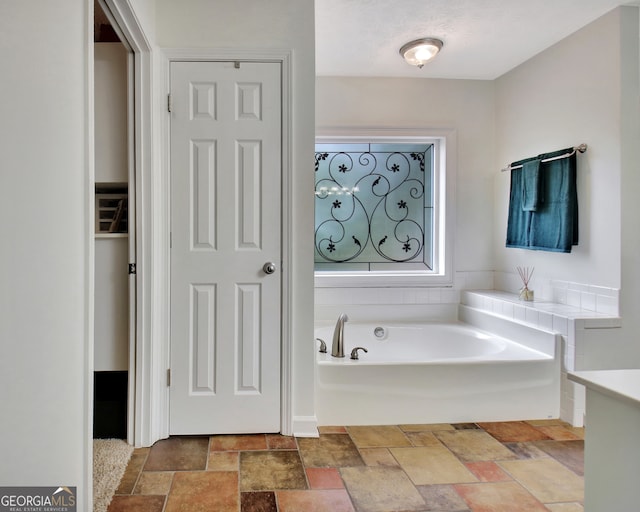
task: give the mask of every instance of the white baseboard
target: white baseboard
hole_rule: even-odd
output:
[[[295,437],[319,437],[318,426],[318,421],[316,415],[312,416],[294,416],[293,421],[293,426],[292,430]]]

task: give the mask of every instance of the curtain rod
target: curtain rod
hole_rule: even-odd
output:
[[[546,159],[541,160],[542,163],[548,162],[560,159],[569,157],[573,155],[577,152],[584,153],[587,149],[587,144],[583,143],[576,147],[574,147],[572,152]],[[501,170],[501,172],[504,172],[516,169],[522,168],[522,165],[515,166],[509,166]]]

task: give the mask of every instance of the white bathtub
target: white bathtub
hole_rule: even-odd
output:
[[[376,324],[362,324],[347,322],[345,326],[345,358],[331,357],[332,326],[317,327],[315,334],[326,342],[328,353],[316,353],[316,412],[319,425],[346,425],[467,422],[557,418],[559,414],[560,384],[559,338],[554,334],[504,320],[461,305],[460,316],[464,322],[409,324],[380,323]],[[358,360],[350,359],[351,350],[358,345],[367,348],[368,353],[360,351]],[[385,329],[381,338],[373,335],[376,326]]]

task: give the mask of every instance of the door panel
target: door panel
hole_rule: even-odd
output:
[[[170,430],[172,434],[263,432],[280,431],[280,361],[281,275],[278,267],[281,260],[281,71],[278,63],[241,63],[239,68],[227,62],[173,62],[171,66],[171,222],[172,226],[171,275],[171,357]],[[262,270],[266,261],[277,262],[277,270],[271,275]]]

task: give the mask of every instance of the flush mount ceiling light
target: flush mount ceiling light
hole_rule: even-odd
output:
[[[408,64],[422,68],[425,63],[433,59],[441,49],[443,47],[443,43],[441,40],[433,38],[423,38],[409,42],[402,46],[399,52],[401,56],[405,59]]]

